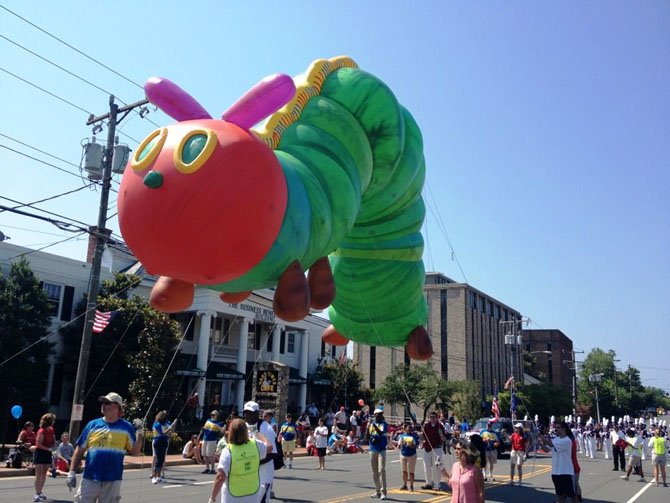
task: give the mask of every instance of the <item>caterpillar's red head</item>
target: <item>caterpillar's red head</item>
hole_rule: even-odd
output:
[[[172,277],[196,284],[217,284],[231,280],[248,271],[263,258],[273,243],[282,223],[287,201],[287,189],[284,175],[274,153],[245,129],[223,120],[203,119],[183,121],[155,131],[146,138],[135,152],[124,173],[118,199],[118,212],[121,231],[127,244],[149,273]]]

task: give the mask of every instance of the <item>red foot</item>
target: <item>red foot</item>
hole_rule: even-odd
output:
[[[330,265],[327,257],[322,257],[311,266],[308,273],[308,282],[311,300],[310,304],[313,309],[324,309],[330,305],[335,297],[335,284]]]
[[[224,292],[219,295],[220,299],[224,302],[234,304],[240,303],[249,297],[252,292],[247,290],[246,292],[242,292],[228,293]]]
[[[425,328],[420,326],[410,333],[408,341],[405,348],[409,357],[414,360],[421,361],[427,360],[432,356],[433,352],[432,344]]]
[[[349,340],[338,332],[332,324],[323,331],[322,338],[326,343],[337,346],[343,346],[348,344]]]
[[[194,284],[168,277],[161,276],[151,291],[149,302],[151,306],[160,311],[168,313],[174,313],[183,311],[190,307],[193,302],[194,292]]]
[[[297,260],[290,264],[279,279],[275,293],[273,304],[273,308],[276,316],[285,321],[296,321],[300,320],[309,314],[310,302],[310,295],[307,280],[300,264]]]

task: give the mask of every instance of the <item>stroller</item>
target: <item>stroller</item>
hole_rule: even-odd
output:
[[[23,453],[24,449],[21,447],[14,447],[9,450],[9,454],[6,463],[7,468],[13,468],[18,469],[22,468],[23,460]]]

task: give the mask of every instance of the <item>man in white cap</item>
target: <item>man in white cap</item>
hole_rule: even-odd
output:
[[[77,487],[76,473],[86,452],[86,460],[83,478],[74,497],[76,503],[110,502],[120,500],[120,495],[124,456],[127,452],[134,456],[140,454],[143,432],[141,419],[135,419],[132,424],[122,418],[124,402],[117,393],[111,392],[99,398],[103,417],[91,421],[87,424],[76,442],[76,447],[71,462],[66,484],[70,490]]]
[[[522,478],[523,474],[522,469],[523,464],[526,460],[528,448],[528,442],[524,435],[523,423],[516,423],[514,426],[514,432],[510,437],[511,446],[510,459],[510,479],[508,483],[510,486],[514,484],[515,468],[516,466],[518,473],[518,486],[522,485]]]
[[[260,501],[269,503],[270,499],[274,497],[272,488],[274,475],[274,463],[270,455],[274,450],[276,436],[272,427],[265,421],[259,420],[260,408],[258,402],[250,401],[244,404],[243,413],[244,419],[247,424],[250,436],[265,443],[268,447],[267,451],[268,455],[265,460],[261,460],[261,465],[259,470],[262,496]]]
[[[369,441],[369,450],[371,458],[371,464],[375,491],[370,497],[386,500],[387,496],[386,469],[385,470],[386,458],[386,451],[388,439],[388,426],[384,419],[382,408],[379,407],[374,410],[374,419],[369,422],[367,430],[367,434]]]

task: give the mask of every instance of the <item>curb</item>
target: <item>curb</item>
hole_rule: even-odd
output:
[[[142,460],[134,461],[133,457],[129,457],[130,460],[124,462],[124,470],[130,470],[150,468],[152,464],[152,456],[145,456]],[[1,468],[0,471],[0,478],[9,477],[34,476],[34,468],[10,469]],[[196,465],[192,460],[186,459],[173,459],[171,460],[166,460],[165,466],[181,466]],[[294,452],[294,458],[303,457],[307,457],[307,452]]]

